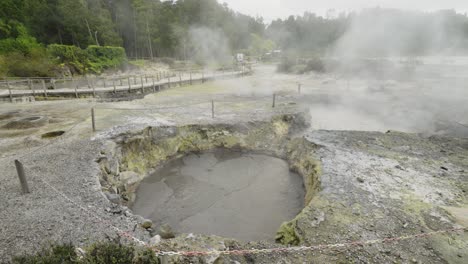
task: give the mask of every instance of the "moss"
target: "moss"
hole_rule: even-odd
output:
[[[280,243],[284,245],[298,245],[302,242],[296,231],[297,221],[298,220],[292,220],[294,221],[287,222],[282,224],[280,228],[277,232],[275,239],[278,243]]]
[[[402,208],[405,213],[409,215],[418,220],[421,225],[426,226],[425,221],[423,215],[423,213],[431,209],[433,207],[429,204],[424,202],[418,198],[412,193],[406,190],[406,194],[403,198],[403,206]]]

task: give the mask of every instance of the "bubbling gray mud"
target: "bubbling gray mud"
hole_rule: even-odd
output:
[[[222,236],[245,241],[256,240],[273,240],[277,230],[283,222],[288,221],[295,217],[304,206],[304,188],[302,178],[298,175],[289,171],[288,164],[283,160],[269,156],[218,149],[198,155],[194,154],[172,161],[142,181],[136,192],[136,200],[132,207],[134,213],[153,220],[156,226],[166,223],[172,226],[177,233],[190,233]]]

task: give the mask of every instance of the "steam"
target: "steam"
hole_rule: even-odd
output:
[[[213,29],[205,27],[191,27],[189,31],[189,41],[191,50],[190,54],[193,60],[199,63],[204,64],[225,64],[232,61],[232,56],[228,42],[227,38],[221,30],[217,29]]]
[[[351,21],[346,32],[335,45],[332,54],[338,56],[379,57],[398,56],[418,56],[434,54],[450,55],[468,52],[466,30],[463,24],[458,23],[460,16],[466,19],[466,17],[455,13],[454,11],[441,11],[433,13],[426,13],[415,11],[409,11],[385,9],[368,9],[356,15],[352,15]]]

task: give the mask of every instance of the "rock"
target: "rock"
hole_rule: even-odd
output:
[[[86,252],[81,248],[77,247],[75,248],[75,252],[78,257],[78,259],[82,259],[86,256]]]
[[[125,185],[131,185],[137,183],[140,179],[140,175],[132,171],[124,171],[123,173],[122,171],[119,175],[121,182]]]
[[[120,195],[116,194],[112,194],[108,192],[104,192],[105,195],[110,202],[116,204],[120,204],[120,202],[121,198]]]
[[[396,165],[395,168],[403,171],[405,170],[402,166],[398,165]]]
[[[364,183],[365,181],[363,178],[359,177],[357,177],[357,181],[360,183]]]
[[[151,246],[156,246],[160,244],[161,240],[161,236],[160,235],[156,235],[154,236],[150,239],[149,244]]]
[[[143,228],[148,229],[152,227],[153,223],[151,220],[147,219],[145,219],[141,225]]]
[[[167,224],[165,224],[161,226],[159,230],[159,235],[164,239],[168,239],[175,238],[174,231],[173,233],[172,227]]]

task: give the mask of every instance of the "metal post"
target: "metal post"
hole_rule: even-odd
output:
[[[47,90],[45,82],[45,80],[42,80],[42,84],[44,92],[44,95],[47,100],[48,97]]]
[[[15,159],[15,164],[18,175],[20,182],[23,194],[25,194],[30,193],[30,192],[26,178],[23,165],[20,161],[16,160]]]
[[[272,107],[275,108],[276,100],[276,95],[274,92],[273,96],[273,100]]]
[[[13,102],[13,98],[11,88],[8,80],[6,80],[7,87],[9,92],[10,102]]]
[[[215,118],[215,109],[214,100],[212,100],[211,104],[212,102],[212,118]]]
[[[78,98],[78,91],[77,93],[78,86],[75,86],[75,97]]]
[[[96,131],[95,120],[95,110],[93,107],[91,110],[92,124],[92,128],[94,133]]]

